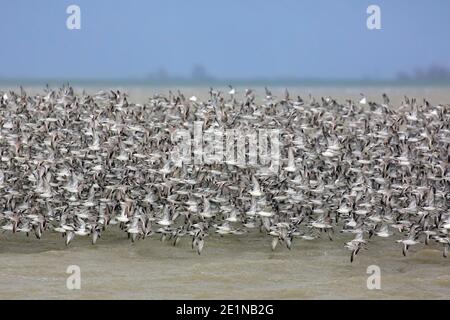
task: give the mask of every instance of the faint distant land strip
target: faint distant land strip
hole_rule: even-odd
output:
[[[144,76],[135,76],[111,78],[92,78],[56,77],[51,78],[39,77],[13,77],[0,74],[0,85],[5,86],[45,86],[45,84],[58,85],[69,83],[73,85],[81,85],[140,86],[153,86],[157,87],[176,86],[226,86],[230,84],[237,86],[306,86],[329,87],[354,86],[383,86],[390,85],[394,86],[411,85],[421,85],[430,86],[450,85],[450,69],[444,66],[434,65],[427,68],[418,68],[413,71],[402,71],[397,73],[396,77],[388,78],[367,77],[355,78],[336,78],[332,79],[328,78],[293,76],[276,77],[276,76],[245,78],[230,77],[226,78],[217,77],[210,74],[204,66],[199,64],[193,66],[190,74],[186,76],[176,75],[170,74],[168,70],[162,67]]]
[[[411,72],[399,72],[397,75],[397,80],[401,82],[414,83],[434,83],[439,84],[441,83],[446,84],[450,84],[450,69],[444,66],[433,65],[427,68],[418,68]]]

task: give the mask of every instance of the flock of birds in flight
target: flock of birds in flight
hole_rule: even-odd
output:
[[[211,89],[204,102],[194,96],[187,98],[180,92],[154,96],[142,104],[128,102],[127,95],[119,91],[76,94],[70,86],[66,85],[56,91],[46,87],[43,94],[29,95],[25,92],[0,92],[0,227],[3,232],[34,234],[39,239],[46,230],[63,235],[67,246],[75,237],[90,237],[94,245],[109,226],[117,225],[133,242],[156,234],[176,246],[182,238],[190,238],[193,249],[200,254],[209,235],[238,236],[250,232],[259,232],[269,237],[273,251],[282,244],[290,249],[296,240],[310,241],[320,237],[332,239],[336,232],[347,234],[350,240],[344,246],[351,251],[351,260],[377,238],[392,237],[405,256],[411,247],[420,244],[433,245],[441,249],[446,258],[450,241],[450,105],[432,105],[425,100],[421,102],[405,97],[400,106],[393,106],[387,95],[383,94],[383,103],[370,102],[364,95],[360,102],[348,100],[341,104],[332,98],[291,97],[287,90],[277,98],[266,88],[265,96],[258,100],[254,91],[249,89],[239,95],[234,88],[223,92]],[[171,135],[177,129],[192,129],[194,121],[202,121],[204,126],[217,129],[280,129],[281,164],[275,174],[258,165],[239,165],[231,161],[208,164],[174,164],[169,156],[173,147]]]

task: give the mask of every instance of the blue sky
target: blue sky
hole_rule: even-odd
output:
[[[172,75],[187,76],[194,65],[201,64],[213,75],[220,78],[287,77],[340,78],[387,78],[395,76],[399,71],[406,71],[435,64],[450,67],[450,43],[449,39],[450,21],[450,0],[339,0],[232,0],[224,1],[202,0],[70,0],[14,0],[1,0],[0,34],[2,43],[0,51],[0,78],[61,78],[65,79],[84,78],[140,78],[164,67]],[[381,6],[382,30],[369,31],[366,27],[366,9],[371,3]],[[66,29],[66,8],[72,3],[81,7],[82,30],[73,31]]]

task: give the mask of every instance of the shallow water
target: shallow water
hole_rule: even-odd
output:
[[[347,236],[341,236],[333,241],[324,238],[311,241],[296,240],[291,251],[284,247],[278,247],[274,253],[270,248],[270,239],[256,232],[238,237],[210,237],[201,256],[191,250],[189,238],[183,239],[177,247],[173,247],[170,242],[162,242],[154,237],[132,244],[123,233],[110,228],[94,247],[87,238],[76,238],[67,249],[58,234],[45,234],[41,240],[23,235],[1,234],[0,239],[0,299],[7,299],[227,299],[421,299],[448,299],[450,295],[450,260],[443,258],[439,247],[433,245],[412,248],[407,258],[402,256],[400,244],[393,243],[393,239],[377,239],[369,244],[369,250],[360,253],[354,263],[349,262],[349,252],[343,246]],[[67,269],[68,265],[78,265],[81,270],[81,290],[70,290],[66,289]],[[379,265],[381,272],[381,290],[367,290],[367,268],[371,265]]]

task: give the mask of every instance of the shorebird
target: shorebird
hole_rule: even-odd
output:
[[[385,225],[382,225],[379,231],[377,232],[376,233],[377,236],[385,238],[389,237],[394,234],[393,233],[389,231],[389,228],[387,224],[383,224]]]
[[[359,102],[360,104],[365,105],[367,104],[367,100],[366,96],[362,93],[361,94],[361,100]]]
[[[413,233],[409,235],[408,238],[400,240],[397,240],[398,243],[402,243],[403,245],[403,247],[402,252],[404,256],[406,256],[410,246],[415,245],[419,243],[416,239],[416,234]]]
[[[288,172],[295,172],[296,170],[294,154],[293,148],[289,148],[288,151],[288,163],[284,170]]]
[[[233,98],[236,93],[236,90],[232,87],[234,86],[229,85],[230,90],[229,90],[228,94]]]
[[[257,178],[254,176],[252,176],[253,188],[253,190],[248,193],[254,197],[260,197],[264,195],[264,194],[261,190],[260,185]]]

